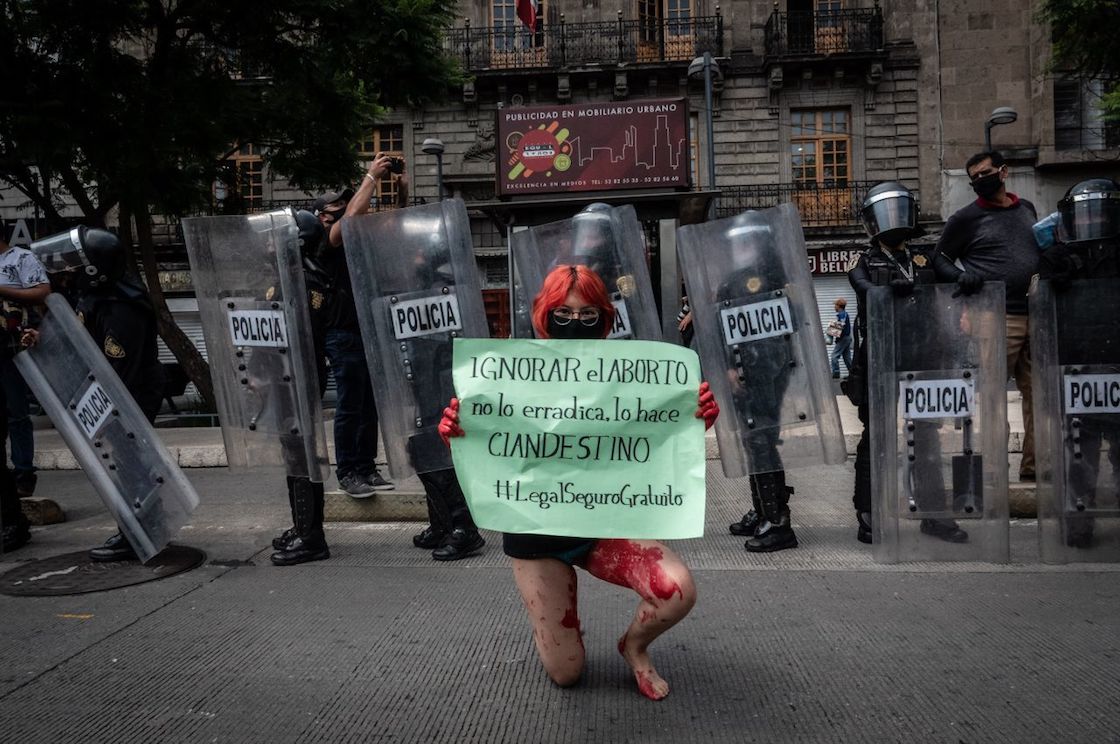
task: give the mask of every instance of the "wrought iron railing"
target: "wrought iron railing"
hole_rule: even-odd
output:
[[[460,61],[465,71],[475,73],[497,70],[559,69],[594,64],[688,62],[707,51],[721,57],[723,50],[723,21],[720,15],[674,20],[623,20],[595,22],[565,23],[562,14],[559,23],[547,24],[539,19],[537,31],[531,32],[521,24],[475,28],[469,25],[447,30],[445,37],[446,51]]]
[[[791,183],[721,187],[717,210],[717,217],[729,217],[748,210],[769,208],[785,202],[791,202],[799,209],[803,226],[810,227],[846,227],[860,224],[860,206],[869,189],[879,183],[878,181],[842,181],[826,185]]]
[[[774,11],[767,22],[765,30],[765,48],[767,57],[827,55],[842,53],[878,51],[883,49],[883,14],[877,3],[873,9],[845,9],[829,11],[806,11],[784,12]]]

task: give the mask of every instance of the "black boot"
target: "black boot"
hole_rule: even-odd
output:
[[[7,553],[21,548],[30,541],[29,521],[21,514],[16,519],[12,519],[10,524],[6,521],[0,531],[0,553]]]
[[[322,483],[313,483],[308,478],[298,477],[293,479],[292,485],[296,536],[282,549],[272,555],[271,560],[274,565],[282,566],[295,565],[307,562],[328,559],[330,555],[323,530],[324,490]]]
[[[1068,517],[1065,526],[1065,539],[1068,546],[1082,549],[1091,547],[1093,539],[1094,521],[1093,517],[1079,514]]]
[[[287,487],[288,497],[293,526],[288,528],[277,537],[273,539],[271,544],[274,549],[279,551],[284,550],[289,543],[296,537],[297,533],[295,526],[295,507],[293,491],[293,484],[294,478],[291,476],[287,476]]]
[[[949,519],[937,519],[927,518],[920,521],[920,533],[953,543],[963,543],[968,541],[968,534],[960,528],[956,521]]]
[[[418,548],[430,550],[443,546],[452,530],[451,517],[450,513],[442,502],[437,485],[426,479],[426,474],[420,477],[425,488],[426,503],[430,525],[412,537],[413,545]]]
[[[738,522],[729,524],[729,530],[732,535],[739,536],[746,536],[753,535],[761,521],[760,511],[761,511],[756,480],[752,476],[749,479],[752,507]]]
[[[455,529],[447,536],[444,545],[432,551],[433,559],[439,561],[453,561],[469,557],[479,552],[485,546],[485,541],[476,529],[461,527]]]
[[[440,547],[444,544],[448,537],[448,533],[431,524],[412,537],[412,541],[415,547],[423,549],[430,550]]]
[[[871,512],[857,512],[857,521],[858,525],[857,534],[857,540],[862,543],[868,544],[872,544],[873,540],[872,535],[872,517]]]
[[[746,540],[745,547],[748,552],[771,552],[798,547],[797,539],[791,525],[788,501],[793,489],[785,485],[785,471],[778,471],[750,476],[757,480],[760,504],[763,518],[753,536]]]
[[[103,545],[88,552],[88,557],[95,562],[107,562],[139,560],[131,545],[119,531],[107,540]]]
[[[453,469],[449,469],[425,474],[424,484],[433,501],[438,505],[437,511],[446,512],[451,528],[445,537],[443,544],[431,552],[433,559],[439,561],[451,561],[463,559],[479,552],[485,544],[474,523],[461,488]]]

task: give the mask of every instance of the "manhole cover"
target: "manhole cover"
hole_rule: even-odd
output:
[[[69,595],[109,590],[160,579],[197,567],[205,561],[206,556],[203,551],[190,547],[170,545],[147,565],[134,561],[100,563],[91,561],[86,551],[69,553],[21,565],[0,576],[0,593],[15,596],[46,596]]]

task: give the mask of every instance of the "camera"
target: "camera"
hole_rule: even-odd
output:
[[[388,168],[391,173],[399,175],[403,173],[404,169],[404,160],[399,157],[390,157]]]

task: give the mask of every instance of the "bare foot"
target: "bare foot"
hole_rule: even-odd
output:
[[[651,700],[659,701],[667,696],[670,691],[668,683],[655,671],[648,653],[645,649],[639,649],[636,644],[628,641],[628,635],[623,635],[618,644],[618,650],[633,671],[640,693]]]

